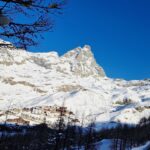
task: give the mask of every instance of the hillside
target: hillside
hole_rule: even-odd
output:
[[[47,108],[58,108],[62,106],[66,107],[67,111],[72,113],[73,116],[79,120],[80,123],[83,118],[86,126],[92,119],[96,120],[96,125],[99,130],[102,127],[113,126],[118,122],[130,124],[137,124],[142,117],[149,117],[150,111],[150,79],[128,81],[121,79],[113,79],[108,77],[102,67],[98,65],[91,50],[90,46],[79,47],[67,52],[67,53],[60,57],[57,52],[39,53],[34,53],[15,48],[11,43],[0,40],[0,118],[1,122],[6,122],[6,114],[7,110],[11,110],[7,116],[7,119],[15,119],[20,117],[30,124],[37,124],[42,122],[42,119],[38,121],[38,118],[43,118],[47,123],[52,122],[57,118],[57,112],[56,115],[54,110],[50,110],[50,115],[45,116],[45,113],[40,113]],[[38,111],[27,111],[30,109],[34,109]],[[29,117],[23,117],[25,113]]]

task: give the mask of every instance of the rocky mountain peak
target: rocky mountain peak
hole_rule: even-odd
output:
[[[83,48],[79,47],[72,50],[68,52],[62,57],[65,61],[69,61],[69,63],[71,67],[71,71],[75,73],[74,74],[83,76],[87,76],[94,75],[103,77],[105,76],[105,72],[104,72],[103,68],[98,65],[94,57],[94,54],[93,54],[90,46],[86,45]]]
[[[83,48],[79,47],[75,48],[76,49],[71,50],[65,54],[64,53],[64,57],[69,58],[73,58],[71,57],[77,58],[79,56],[83,58],[86,57],[93,57],[93,52],[92,54],[91,47],[89,45],[85,45]]]

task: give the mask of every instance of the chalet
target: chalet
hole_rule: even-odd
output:
[[[13,123],[19,125],[29,125],[30,122],[25,120],[20,117],[19,118],[9,119],[6,120],[7,123]]]

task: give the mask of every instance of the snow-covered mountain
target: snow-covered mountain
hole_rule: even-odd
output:
[[[97,64],[93,54],[89,46],[79,47],[68,52],[62,56],[58,56],[57,52],[41,53],[34,53],[15,48],[11,43],[0,40],[0,120],[4,122],[6,118],[5,116],[6,110],[19,109],[21,110],[27,108],[37,108],[38,112],[37,115],[41,117],[44,115],[38,108],[48,107],[66,106],[68,111],[73,112],[74,116],[81,121],[83,117],[87,124],[92,119],[96,119],[97,127],[103,126],[104,124],[111,125],[118,122],[133,124],[137,124],[142,117],[148,117],[150,114],[150,79],[129,81],[118,79],[112,79],[107,77],[102,67]],[[22,111],[17,111],[17,113],[8,114],[6,119],[20,117],[22,112]],[[32,111],[25,112],[30,116],[35,115]],[[29,118],[23,118],[28,121],[31,123]],[[47,119],[54,119],[49,117]]]

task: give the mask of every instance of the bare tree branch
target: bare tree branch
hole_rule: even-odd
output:
[[[62,9],[66,2],[67,1],[61,0],[46,1],[42,0],[0,0],[0,37],[4,37],[9,38],[16,42],[16,46],[23,48],[27,48],[27,47],[36,45],[37,44],[37,38],[41,38],[43,32],[51,31],[54,25],[54,24],[51,18],[53,18],[53,14],[58,14],[62,13]]]

